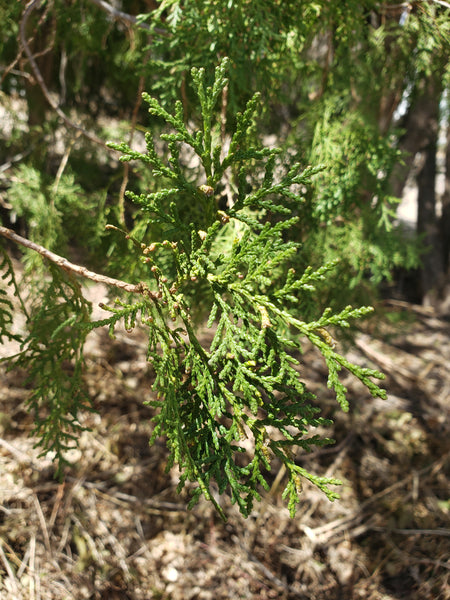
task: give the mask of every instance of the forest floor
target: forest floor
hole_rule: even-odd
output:
[[[337,443],[300,458],[304,466],[315,473],[341,478],[340,499],[332,503],[313,487],[306,484],[295,518],[290,518],[281,494],[284,473],[274,463],[270,490],[245,520],[225,495],[220,499],[229,520],[224,524],[211,505],[203,501],[192,510],[187,510],[188,491],[177,494],[178,471],[165,472],[167,453],[162,439],[149,447],[152,410],[144,403],[151,398],[152,371],[146,360],[144,332],[119,332],[115,341],[108,340],[106,331],[92,332],[88,338],[86,384],[98,414],[82,416],[90,430],[82,435],[79,449],[72,454],[73,467],[66,472],[64,482],[55,481],[50,458],[39,458],[30,435],[32,420],[25,407],[28,394],[22,372],[2,370],[0,393],[0,597],[4,600],[218,600],[225,599],[390,600],[450,600],[450,368],[450,320],[421,307],[393,301],[384,306],[385,317],[369,320],[344,352],[352,361],[386,371],[387,401],[373,400],[358,382],[344,376],[350,403],[350,413],[342,414],[326,385],[326,367],[313,348],[305,345],[301,377],[318,397],[324,415],[335,420],[328,433]],[[101,287],[89,291],[96,304],[101,297]]]

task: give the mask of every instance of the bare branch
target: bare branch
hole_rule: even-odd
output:
[[[133,15],[128,14],[121,11],[115,8],[103,0],[90,0],[90,2],[98,6],[108,13],[116,20],[122,20],[129,23],[136,24],[137,18]],[[141,23],[140,26],[145,29],[150,30],[150,26],[145,23]]]
[[[4,69],[2,77],[0,83],[2,83],[6,76],[11,72],[14,67],[20,60],[22,56],[22,51],[20,48],[19,51],[11,64]],[[48,6],[39,21],[32,36],[28,37],[28,45],[34,40],[37,32],[38,32],[48,10]],[[50,49],[48,48],[36,54],[35,53],[35,58],[44,54]],[[32,80],[34,78],[29,74],[25,74],[21,75]]]
[[[12,164],[21,160],[25,157],[31,153],[35,146],[33,144],[30,149],[30,147],[25,151],[17,154],[12,157],[5,163],[1,165],[0,166],[0,174],[9,169],[12,165]]]
[[[93,281],[124,290],[131,293],[136,293],[144,295],[156,301],[158,297],[150,291],[146,285],[142,282],[136,285],[93,272],[82,266],[76,265],[70,262],[65,258],[54,253],[42,246],[17,234],[13,231],[3,226],[0,226],[0,235],[9,239],[18,244],[35,251],[61,268],[67,271]]]
[[[431,0],[431,1],[444,7],[450,9],[450,3],[446,2],[442,0]]]
[[[35,59],[29,47],[25,32],[27,22],[30,15],[33,10],[40,7],[42,0],[31,0],[27,6],[23,14],[19,29],[20,40],[28,59],[34,75],[47,101],[51,107],[68,126],[79,131],[86,137],[95,143],[107,148],[106,143],[95,135],[85,129],[68,118],[55,101],[52,99]]]
[[[139,79],[137,95],[130,122],[131,127],[128,142],[128,144],[131,148],[135,132],[139,109],[142,99],[142,93],[144,90],[145,80],[143,75]],[[119,210],[120,220],[123,225],[125,222],[125,192],[129,181],[130,163],[125,161],[124,165],[122,182],[119,194]],[[148,59],[149,52],[147,52],[144,59]]]
[[[121,20],[132,24],[149,31],[163,35],[168,35],[168,32],[163,29],[159,28],[152,28],[147,24],[143,22],[138,23],[138,20],[136,16],[128,14],[116,9],[112,6],[103,0],[89,0],[93,3],[101,8],[112,16],[116,20]]]

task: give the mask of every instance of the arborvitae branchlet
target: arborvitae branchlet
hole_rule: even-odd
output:
[[[151,114],[165,120],[171,131],[160,136],[167,144],[168,156],[158,154],[151,132],[146,135],[147,152],[135,152],[126,143],[109,145],[122,153],[122,161],[141,160],[165,183],[157,192],[127,194],[145,216],[150,227],[157,223],[160,239],[136,239],[137,232],[123,232],[133,243],[130,250],[142,264],[145,280],[137,289],[140,295],[116,300],[114,305],[103,307],[110,314],[98,322],[89,322],[89,308],[77,283],[52,265],[51,276],[15,363],[28,368],[35,387],[29,402],[43,451],[53,450],[57,461],[64,461],[65,451],[81,428],[77,419],[78,411],[90,406],[81,392],[82,345],[89,330],[107,325],[113,335],[115,323],[122,320],[127,330],[139,323],[148,333],[148,358],[155,372],[155,426],[152,440],[164,434],[170,453],[168,468],[177,463],[181,469],[180,490],[187,481],[194,482],[190,507],[203,495],[225,516],[210,488],[215,481],[219,494],[227,492],[247,517],[261,488],[268,489],[267,474],[274,459],[285,466],[288,477],[284,492],[291,514],[295,512],[303,477],[319,487],[332,500],[338,495],[328,487],[340,481],[311,474],[295,462],[296,452],[331,442],[310,432],[330,422],[319,416],[314,397],[303,384],[296,354],[302,351],[302,341],[307,339],[321,351],[329,371],[328,382],[344,412],[348,407],[345,388],[338,376],[343,367],[360,379],[374,397],[386,395],[371,379],[383,377],[378,371],[353,365],[338,352],[329,329],[336,331],[370,312],[371,308],[346,308],[336,314],[327,308],[315,322],[302,321],[302,304],[317,283],[325,281],[334,263],[296,273],[290,264],[302,247],[288,236],[297,221],[295,206],[303,201],[299,193],[323,167],[302,167],[297,163],[284,173],[276,168],[279,150],[252,146],[249,133],[257,115],[259,98],[256,94],[236,118],[236,128],[226,153],[223,148],[213,110],[227,82],[227,59],[216,69],[213,86],[205,86],[203,69],[191,71],[203,118],[199,131],[191,131],[184,122],[182,105],[178,102],[172,115],[155,100],[144,93]],[[197,337],[196,319],[205,316],[214,336],[206,348]],[[194,176],[182,163],[187,148],[198,157],[200,166]],[[225,178],[234,195],[226,207],[219,202]],[[69,377],[64,367],[69,360],[76,366]],[[0,303],[7,323],[10,305]],[[252,188],[259,169],[261,186]],[[9,263],[3,263],[6,273],[9,278]]]

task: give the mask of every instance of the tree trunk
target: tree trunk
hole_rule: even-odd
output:
[[[411,105],[402,125],[406,130],[398,145],[405,153],[404,164],[398,166],[393,175],[392,186],[394,195],[401,197],[406,181],[417,163],[418,208],[417,231],[422,237],[426,252],[423,256],[418,283],[422,300],[427,304],[438,305],[442,303],[445,284],[445,277],[448,267],[450,208],[450,200],[444,201],[444,207],[442,218],[438,218],[436,207],[436,155],[439,130],[439,106],[442,93],[442,79],[435,74],[418,81]],[[447,178],[450,172],[447,167]],[[447,158],[449,152],[447,147]]]
[[[426,249],[422,259],[421,277],[420,281],[422,296],[426,303],[433,303],[441,285],[445,269],[444,264],[444,257],[440,225],[436,210],[436,158],[438,131],[438,113],[435,109],[439,109],[439,97],[435,98],[429,97],[429,135],[427,147],[422,151],[423,163],[417,175],[418,197],[418,207],[417,230],[422,239]]]
[[[28,46],[34,57],[35,62],[46,85],[50,87],[54,63],[54,53],[53,49],[54,39],[54,31],[55,23],[46,19],[47,13],[45,12],[41,17],[35,12],[28,15],[25,28],[26,38],[25,42]],[[28,110],[28,123],[30,127],[41,126],[45,123],[46,118],[46,114],[49,108],[47,101],[28,61],[24,55],[22,67],[24,71],[29,72],[31,77],[25,79],[25,88]]]
[[[450,276],[450,118],[447,123],[446,142],[445,173],[445,184],[444,193],[442,197],[442,213],[440,225],[442,241],[444,268],[447,276]],[[450,98],[448,98],[448,102],[450,102]]]
[[[442,90],[442,84],[432,76],[417,82],[416,89],[412,92],[414,96],[408,111],[399,126],[406,131],[399,141],[399,148],[404,154],[402,164],[398,164],[393,173],[391,183],[394,196],[401,198],[407,180],[414,167],[415,158],[418,153],[426,151],[433,137],[437,137],[438,123],[439,100]]]

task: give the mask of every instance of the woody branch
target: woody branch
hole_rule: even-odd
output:
[[[0,235],[22,246],[35,251],[61,268],[67,271],[96,282],[101,283],[121,289],[131,293],[135,293],[144,294],[154,300],[158,299],[142,282],[138,284],[132,284],[90,271],[85,267],[72,263],[65,258],[54,253],[42,246],[17,234],[13,231],[3,226],[0,226]]]

